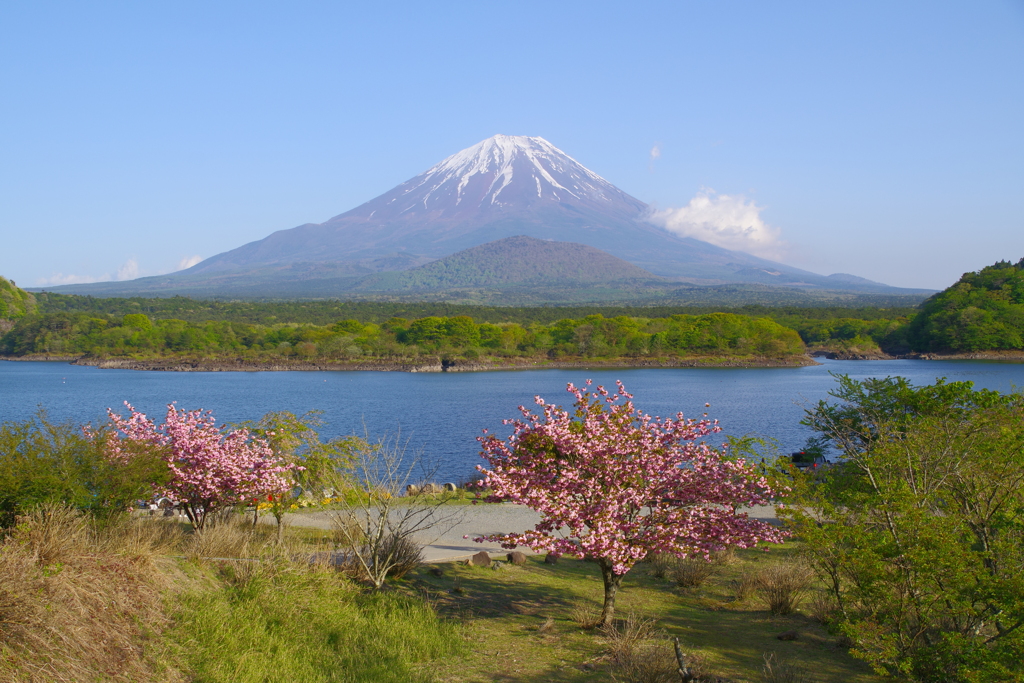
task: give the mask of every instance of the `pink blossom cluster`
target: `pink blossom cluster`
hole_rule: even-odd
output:
[[[542,513],[541,521],[532,530],[480,539],[500,542],[509,549],[522,544],[535,550],[575,555],[609,562],[615,575],[622,575],[652,551],[682,556],[705,555],[728,546],[751,547],[763,541],[781,542],[786,533],[767,523],[751,519],[737,508],[769,503],[775,493],[766,478],[744,460],[726,458],[724,453],[696,440],[721,430],[716,421],[685,419],[682,413],[667,419],[652,417],[635,408],[631,397],[620,381],[614,394],[599,386],[593,392],[569,384],[567,390],[576,398],[573,412],[535,397],[542,414],[538,415],[520,405],[523,418],[504,422],[513,425],[513,433],[506,441],[487,434],[479,439],[490,469],[478,468],[487,476],[483,485],[493,490],[492,499],[518,502]]]
[[[109,420],[113,428],[108,435],[108,454],[113,458],[125,459],[132,456],[124,441],[147,443],[160,448],[171,475],[166,488],[158,493],[182,502],[191,521],[199,528],[203,526],[206,516],[220,508],[285,492],[292,484],[287,473],[296,466],[288,464],[275,454],[266,440],[254,437],[245,429],[226,430],[217,426],[211,411],[188,411],[176,409],[173,403],[169,405],[164,425],[157,425],[126,402],[130,415],[127,419],[108,409]]]

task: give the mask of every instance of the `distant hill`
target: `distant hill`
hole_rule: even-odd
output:
[[[375,274],[362,278],[350,291],[436,290],[469,287],[503,288],[524,285],[547,286],[583,286],[619,282],[661,284],[667,280],[605,252],[583,244],[545,240],[524,236],[515,236],[473,247],[411,270]]]
[[[825,276],[674,234],[647,221],[649,207],[597,175],[542,138],[498,135],[459,152],[382,195],[320,224],[305,224],[216,255],[187,270],[168,275],[127,281],[58,286],[50,291],[99,296],[166,296],[170,295],[233,296],[313,297],[340,296],[353,287],[362,292],[355,280],[368,273],[406,270],[474,247],[517,236],[587,245],[611,254],[653,274],[695,285],[755,284],[782,287],[893,295],[928,295],[931,291],[901,289],[849,275]],[[616,295],[595,290],[589,300]],[[559,287],[549,287],[551,296],[564,297]],[[408,282],[390,277],[379,283]],[[559,297],[542,303],[566,302]]]

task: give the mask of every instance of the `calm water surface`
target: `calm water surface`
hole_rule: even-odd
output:
[[[971,361],[825,361],[819,366],[796,368],[716,369],[537,370],[469,373],[340,372],[161,372],[99,369],[53,362],[0,362],[0,421],[25,420],[42,406],[54,420],[81,423],[102,420],[108,407],[120,409],[125,401],[159,419],[171,400],[184,409],[212,409],[219,422],[253,420],[270,411],[323,411],[324,437],[355,433],[376,436],[399,431],[411,450],[420,450],[441,463],[440,475],[443,480],[460,480],[479,462],[476,438],[484,428],[502,432],[502,419],[518,416],[517,405],[531,405],[535,394],[559,403],[569,402],[565,389],[567,382],[581,384],[588,378],[610,387],[620,378],[642,410],[663,416],[679,412],[698,418],[710,402],[709,417],[718,418],[726,435],[756,434],[777,439],[784,450],[797,450],[811,433],[799,424],[805,406],[825,398],[836,383],[829,372],[847,374],[856,379],[901,375],[918,384],[933,383],[937,377],[975,382],[976,386],[1005,391],[1024,386],[1024,364]]]

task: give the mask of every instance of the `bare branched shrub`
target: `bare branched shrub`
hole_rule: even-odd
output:
[[[674,683],[679,682],[678,665],[671,645],[664,641],[645,641],[618,656],[615,660],[616,669],[613,675],[613,679],[622,683]]]
[[[641,643],[654,637],[656,630],[656,621],[652,619],[647,619],[630,612],[623,620],[608,627],[603,628],[602,632],[608,643],[610,655],[617,660],[635,648]]]
[[[803,668],[793,662],[778,656],[773,652],[764,654],[764,665],[762,670],[764,683],[810,683],[811,679]]]
[[[764,566],[755,574],[755,591],[759,598],[766,604],[773,615],[787,615],[792,613],[797,607],[810,585],[812,578],[810,569],[802,565],[790,563],[775,563]]]
[[[601,618],[600,611],[592,603],[579,601],[573,604],[570,609],[569,615],[569,619],[583,629],[593,629],[601,623]]]
[[[723,566],[728,566],[736,563],[738,559],[736,552],[735,547],[731,546],[724,547],[724,549],[711,553],[711,559],[716,565]]]
[[[838,606],[835,597],[830,593],[826,591],[815,591],[810,598],[810,616],[820,623],[825,624],[829,623],[834,617],[838,610]]]
[[[661,553],[651,553],[646,560],[650,567],[650,574],[656,578],[662,579],[670,577],[672,569],[674,568],[677,558],[671,554]]]
[[[358,549],[357,554],[352,547],[343,553],[339,566],[355,580],[373,583],[375,577],[368,575],[359,559],[360,555],[370,558],[372,567],[382,566],[386,563],[388,567],[385,571],[385,577],[399,579],[419,567],[423,560],[422,546],[407,537],[392,535],[382,539],[376,551],[366,543]]]
[[[359,575],[375,588],[382,588],[387,577],[404,574],[419,562],[419,548],[429,540],[420,536],[443,533],[462,520],[465,514],[464,507],[447,505],[452,496],[449,492],[422,494],[419,488],[407,489],[415,473],[419,473],[418,481],[433,481],[436,467],[428,468],[420,455],[407,453],[402,443],[396,437],[381,440],[374,444],[364,441],[352,452],[352,479],[355,483],[341,498],[340,508],[333,516],[334,529],[340,546],[346,548],[350,560],[359,566]],[[415,490],[415,494],[402,496],[407,491]]]
[[[753,596],[757,587],[757,570],[750,568],[746,568],[734,582],[736,594],[736,601],[741,602],[745,602]]]
[[[720,566],[709,561],[702,556],[694,556],[696,557],[678,558],[671,572],[671,578],[679,587],[690,589],[697,588],[704,584],[708,579],[719,571]]]

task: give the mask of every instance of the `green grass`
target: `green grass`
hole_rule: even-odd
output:
[[[441,681],[522,681],[526,682],[607,681],[615,670],[601,631],[583,629],[573,618],[581,606],[595,613],[601,608],[602,584],[597,565],[564,557],[557,565],[547,565],[534,556],[524,568],[481,569],[458,564],[443,565],[443,576],[434,576],[427,568],[420,571],[410,584],[431,595],[440,614],[462,619],[469,645],[464,655],[455,661],[447,660],[435,669]],[[873,683],[880,681],[865,664],[855,659],[818,623],[803,613],[777,618],[752,599],[737,602],[734,589],[741,573],[762,562],[791,555],[791,547],[770,552],[748,551],[737,553],[737,560],[695,591],[683,591],[667,580],[653,577],[650,564],[640,564],[627,575],[617,600],[617,618],[631,613],[657,621],[660,644],[670,649],[670,637],[678,636],[687,651],[701,653],[707,660],[712,673],[727,680],[760,682],[764,653],[773,652],[811,672],[811,680],[821,683]],[[796,641],[780,641],[775,636],[790,629],[799,633]],[[555,622],[547,630],[538,630],[549,617]]]
[[[181,661],[194,683],[305,683],[334,682],[401,683],[432,680],[419,664],[445,656],[457,656],[463,645],[457,625],[442,620],[420,599],[394,592],[366,593],[331,569],[297,568],[292,564],[226,563],[217,568],[215,585],[178,596],[173,614],[174,626],[167,636],[178,645]]]

